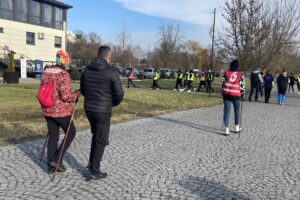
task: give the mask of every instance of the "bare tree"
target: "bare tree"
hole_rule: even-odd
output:
[[[166,25],[164,24],[159,27],[159,32],[160,52],[160,56],[162,63],[163,67],[170,67],[170,64],[174,54],[177,49],[178,51],[178,48],[177,48],[183,37],[182,35],[181,28],[179,24],[175,25],[169,24],[171,25]]]
[[[128,32],[127,24],[124,22],[122,22],[122,26],[119,30],[117,35],[117,39],[122,50],[123,52],[126,49],[129,42],[131,36],[129,30]]]
[[[237,58],[240,60],[241,66],[247,69],[259,66],[263,69],[269,67],[272,62],[279,55],[281,50],[288,45],[291,44],[296,37],[300,28],[300,21],[299,2],[296,0],[228,0],[225,5],[224,10],[225,11],[224,16],[227,22],[228,26],[225,27],[225,31],[219,35],[218,42],[218,47],[223,58],[228,61],[233,58]]]

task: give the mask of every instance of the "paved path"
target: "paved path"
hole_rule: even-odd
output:
[[[112,126],[110,139],[111,143],[104,156],[103,169],[109,173],[109,177],[105,179],[91,182],[87,181],[89,174],[85,166],[88,160],[90,141],[91,136],[88,131],[78,134],[74,142],[66,155],[67,172],[58,175],[53,182],[45,171],[46,167],[45,163],[38,161],[43,141],[39,140],[18,145],[0,148],[0,199],[300,199],[300,96],[292,95],[286,99],[289,105],[281,106],[274,104],[253,103],[245,102],[244,107],[243,125],[244,131],[239,140],[238,135],[222,136],[220,114],[224,108],[220,106],[176,113],[158,117],[139,120]]]

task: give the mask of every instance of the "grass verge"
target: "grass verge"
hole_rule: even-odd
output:
[[[43,137],[45,136],[47,128],[39,104],[35,98],[38,88],[38,84],[29,84],[27,85],[0,85],[0,111],[0,146],[22,142]],[[205,94],[193,93],[185,93],[166,91],[165,90],[161,91],[146,89],[125,89],[125,96],[124,100],[120,106],[113,109],[112,122],[115,123],[123,122],[136,119],[160,115],[172,112],[215,105],[221,103],[222,99],[218,97],[209,97]],[[83,108],[83,97],[78,101],[75,117],[75,123],[78,130],[83,130],[89,128],[89,124],[86,118]],[[74,88],[78,88],[79,84],[74,84]],[[144,82],[145,86],[149,84]]]

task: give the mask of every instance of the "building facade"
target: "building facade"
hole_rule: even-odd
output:
[[[0,0],[0,54],[5,55],[6,53],[5,49],[13,50],[16,54],[14,59],[19,59],[22,57],[32,60],[38,59],[44,61],[54,61],[56,52],[61,49],[65,51],[66,49],[67,23],[67,10],[73,7],[71,6],[55,0]]]

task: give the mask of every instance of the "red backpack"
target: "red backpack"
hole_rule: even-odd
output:
[[[37,98],[40,103],[42,108],[48,108],[52,107],[54,103],[53,102],[52,95],[53,97],[53,81],[48,81],[50,82],[43,82],[40,86],[37,96]]]

